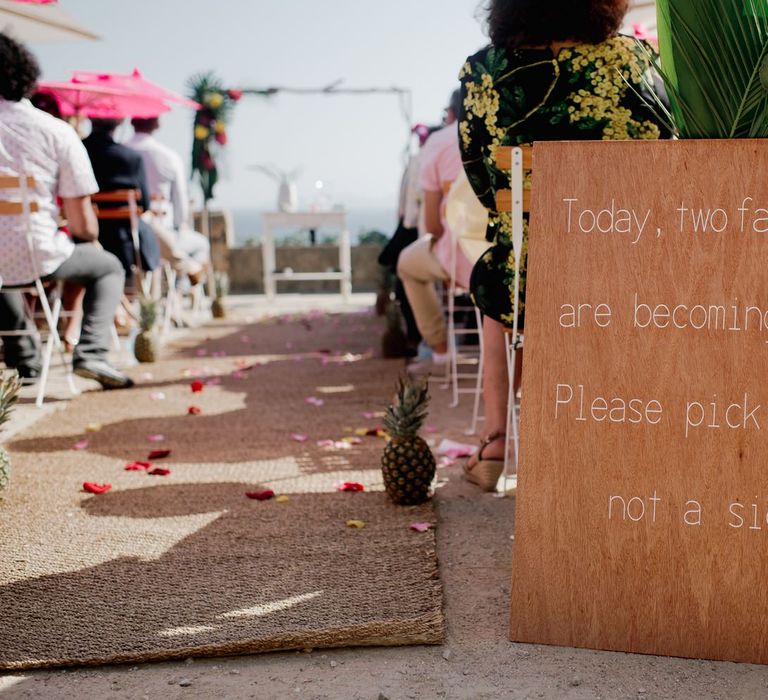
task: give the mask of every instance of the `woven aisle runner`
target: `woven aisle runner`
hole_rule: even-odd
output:
[[[210,325],[195,332],[164,361],[131,370],[140,387],[125,392],[86,392],[9,443],[13,461],[12,489],[0,507],[0,669],[17,669],[76,664],[99,664],[316,647],[439,643],[444,634],[434,532],[418,533],[408,527],[414,521],[436,522],[432,504],[410,508],[392,506],[381,489],[379,462],[384,440],[374,435],[355,435],[380,426],[380,416],[371,416],[389,401],[400,364],[375,359],[369,349],[378,339],[381,323],[370,315],[328,316],[313,314],[300,318]],[[147,459],[150,449],[171,449],[169,457],[154,460],[153,467],[170,469],[168,476],[123,470],[127,462]],[[99,496],[84,493],[82,482],[112,483],[112,490]],[[364,483],[364,493],[339,492],[334,486],[345,481]],[[285,498],[257,501],[244,494],[268,489]],[[194,394],[190,386],[197,376],[206,383],[202,391]],[[347,526],[347,520],[363,521],[362,530]]]

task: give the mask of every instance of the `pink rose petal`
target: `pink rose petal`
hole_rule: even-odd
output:
[[[153,443],[163,442],[165,440],[165,436],[161,434],[151,434],[148,436],[148,440]]]
[[[419,532],[426,532],[432,528],[432,524],[427,522],[415,522],[410,524],[410,529]]]
[[[290,436],[293,441],[300,443],[306,442],[308,440],[308,436],[304,434],[293,433]]]
[[[81,439],[72,445],[72,450],[83,450],[88,448],[90,443],[88,439]]]
[[[314,406],[319,407],[324,405],[324,400],[313,396],[312,396],[305,398],[305,402],[309,404]]]

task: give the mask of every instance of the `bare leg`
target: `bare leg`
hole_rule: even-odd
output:
[[[504,329],[503,324],[484,316],[483,323],[484,357],[483,392],[485,411],[485,435],[506,432],[508,385],[508,375]],[[503,459],[505,439],[502,435],[488,444],[483,450],[483,459]],[[468,460],[470,466],[477,462],[477,454]]]

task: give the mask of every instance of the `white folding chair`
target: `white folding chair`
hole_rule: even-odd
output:
[[[65,369],[70,390],[74,394],[78,394],[70,365],[67,361],[57,328],[61,310],[61,300],[57,283],[54,295],[53,307],[50,305],[45,286],[41,278],[37,264],[31,232],[31,214],[38,211],[38,203],[33,198],[35,185],[35,178],[22,174],[0,176],[0,192],[7,192],[11,195],[0,200],[0,216],[11,216],[19,218],[25,241],[24,248],[28,254],[24,264],[24,269],[15,270],[14,278],[29,278],[30,282],[9,287],[0,287],[0,293],[21,293],[24,301],[24,308],[28,323],[28,329],[12,331],[2,331],[0,335],[15,337],[33,337],[42,347],[42,362],[35,403],[38,407],[42,406],[54,348],[58,351]],[[45,326],[44,330],[38,329],[38,320],[44,320]],[[41,313],[36,313],[35,304],[40,306]],[[29,296],[33,296],[36,301],[30,301]]]
[[[466,435],[476,435],[478,425],[482,392],[483,354],[482,318],[479,309],[471,303],[457,303],[458,299],[468,298],[468,291],[459,286],[456,281],[457,253],[457,244],[451,247],[450,282],[447,291],[447,324],[449,361],[447,367],[446,385],[451,389],[451,408],[459,405],[461,394],[471,394],[473,398],[473,411],[469,428],[464,431]],[[458,326],[456,322],[457,311],[473,315],[475,323],[474,327]],[[477,339],[474,345],[468,342],[473,336]]]
[[[512,441],[507,439],[505,445],[505,454],[504,485],[506,490],[507,482],[516,478],[519,455],[519,409],[514,382],[518,362],[523,343],[523,337],[519,330],[520,260],[524,239],[524,215],[530,212],[530,191],[524,188],[525,173],[532,170],[532,146],[521,146],[513,148],[499,148],[496,152],[496,163],[498,168],[510,170],[511,190],[501,190],[496,193],[496,207],[499,212],[512,211],[512,235],[515,254],[513,321],[512,328],[505,335],[509,384],[507,407],[507,435],[512,434]]]

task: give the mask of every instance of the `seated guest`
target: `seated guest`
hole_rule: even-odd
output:
[[[467,289],[472,268],[446,225],[444,196],[462,168],[457,118],[461,107],[459,90],[453,94],[449,105],[446,109],[445,126],[429,137],[420,154],[420,166],[419,181],[424,194],[421,213],[420,232],[423,236],[402,251],[397,264],[397,272],[403,284],[420,332],[432,351],[433,364],[444,365],[448,360],[448,348],[447,327],[443,311],[435,289],[435,282],[449,281],[451,277],[451,259],[456,255],[456,282]],[[410,370],[416,372],[430,367],[414,367]]]
[[[123,291],[124,273],[119,261],[111,254],[94,245],[75,245],[70,237],[58,227],[59,210],[55,201],[60,197],[71,235],[79,240],[94,241],[98,238],[98,224],[93,213],[90,197],[98,189],[87,154],[75,132],[69,125],[33,107],[26,98],[32,93],[40,72],[35,58],[19,43],[0,32],[0,175],[25,174],[34,178],[35,186],[31,196],[40,208],[30,221],[33,250],[30,257],[27,232],[20,216],[0,216],[0,270],[4,292],[0,296],[0,335],[3,339],[6,365],[16,369],[23,379],[34,381],[40,374],[40,352],[33,336],[3,336],[2,331],[26,330],[28,326],[21,292],[7,292],[7,287],[28,284],[38,275],[44,280],[74,280],[85,287],[84,316],[79,341],[73,353],[74,373],[97,380],[105,388],[132,387],[133,381],[109,365],[106,360],[111,341],[112,320]]]
[[[124,189],[137,189],[141,194],[138,205],[148,212],[150,208],[150,197],[142,158],[134,151],[115,141],[112,135],[121,121],[112,119],[92,119],[92,132],[83,142],[89,156],[100,192],[108,192]],[[98,240],[104,248],[115,255],[122,262],[127,280],[131,280],[136,259],[130,224],[127,220],[102,220]],[[156,269],[160,262],[160,252],[156,236],[151,227],[139,219],[139,245],[142,270],[149,271]]]
[[[210,261],[210,243],[206,237],[192,229],[189,208],[189,198],[184,167],[178,154],[157,140],[153,134],[159,127],[158,117],[140,119],[135,117],[131,122],[136,134],[125,145],[141,154],[143,160],[151,198],[159,210],[159,215],[153,219],[153,228],[158,236],[163,257],[170,261],[176,271],[188,275],[193,283],[197,282]]]

